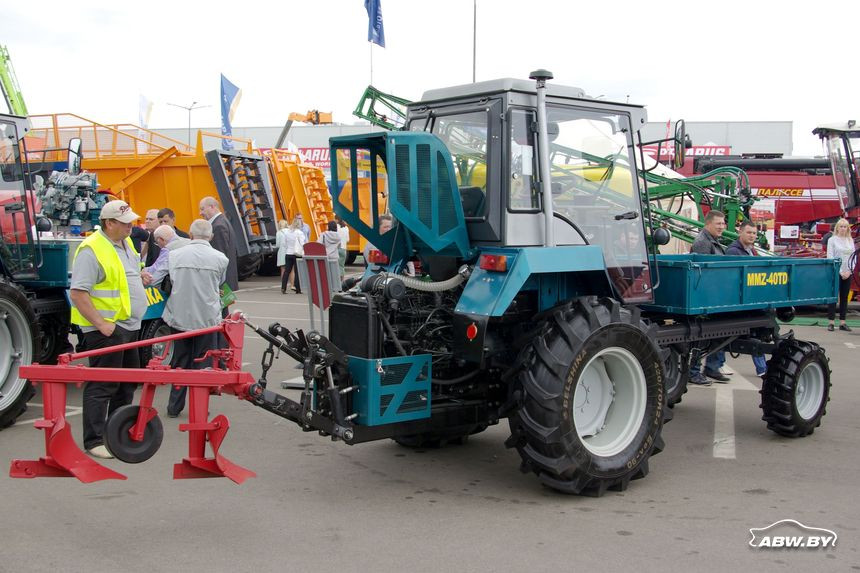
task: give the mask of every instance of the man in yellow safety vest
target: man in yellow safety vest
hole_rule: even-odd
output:
[[[72,303],[71,322],[80,327],[83,333],[82,346],[89,351],[137,340],[142,318],[148,306],[144,287],[151,277],[140,271],[140,258],[129,237],[133,223],[138,217],[125,201],[115,200],[105,204],[100,213],[100,228],[81,243],[75,253],[69,294]],[[93,456],[101,458],[113,457],[104,444],[103,434],[107,417],[117,409],[132,402],[135,385],[128,383],[108,383],[86,382],[83,391],[83,429],[85,449]],[[138,350],[134,349],[90,358],[89,366],[139,368]]]

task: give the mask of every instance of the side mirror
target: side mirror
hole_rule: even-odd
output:
[[[678,120],[675,126],[673,167],[676,171],[685,165],[685,149],[687,146],[688,138],[686,133],[684,120]],[[692,146],[692,142],[690,141],[689,145]]]
[[[652,236],[653,242],[657,245],[665,245],[669,243],[671,239],[671,234],[666,228],[660,227],[653,231]]]
[[[68,152],[68,173],[74,176],[79,175],[81,171],[82,151],[81,152],[82,143],[80,138],[73,138],[69,141]]]
[[[46,217],[39,216],[37,217],[35,227],[38,232],[48,232],[52,230],[52,224],[51,220]]]

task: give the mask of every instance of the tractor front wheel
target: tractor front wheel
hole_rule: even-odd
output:
[[[543,335],[537,337],[525,351],[525,367],[519,378],[520,406],[510,417],[512,435],[507,445],[516,447],[523,461],[523,471],[532,471],[548,486],[564,493],[602,495],[606,489],[625,490],[630,480],[644,477],[648,472],[648,458],[664,448],[661,435],[666,408],[662,358],[654,338],[636,310],[626,310],[616,300],[588,297],[553,312],[547,321]]]
[[[831,387],[829,362],[823,349],[814,343],[792,339],[788,339],[781,342],[770,360],[760,393],[764,420],[769,429],[781,435],[791,437],[802,437],[813,433],[815,428],[819,426],[825,413]]]

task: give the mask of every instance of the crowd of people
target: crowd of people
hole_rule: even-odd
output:
[[[124,200],[114,200],[106,203],[100,212],[100,227],[79,245],[73,259],[71,285],[72,321],[82,332],[82,350],[94,350],[137,340],[147,305],[146,287],[158,287],[169,294],[161,319],[176,333],[216,326],[227,314],[225,294],[238,288],[238,255],[233,231],[215,197],[204,197],[199,204],[200,218],[193,221],[187,232],[177,228],[175,212],[169,208],[151,209],[145,212],[143,228],[134,224],[140,218]],[[94,457],[113,458],[104,441],[106,419],[118,408],[132,403],[135,385],[125,383],[89,382],[84,385],[83,398],[84,448]],[[297,261],[311,236],[310,226],[297,214],[291,222],[279,221],[276,239],[277,263],[281,270],[281,292],[286,293],[288,287],[301,294]],[[207,350],[225,345],[214,333],[173,341],[172,368],[201,369],[212,365],[200,360]],[[350,230],[338,217],[318,237],[325,247],[328,260],[336,263],[343,278]],[[134,349],[90,358],[90,366],[133,368],[141,367],[138,351]],[[167,409],[167,417],[177,417],[185,407],[187,388],[171,388]]]
[[[236,245],[231,226],[222,215],[218,201],[212,197],[204,197],[199,204],[200,219],[193,220],[187,233],[175,228],[175,213],[169,209],[150,209],[145,215],[145,233],[136,232],[134,222],[140,218],[124,200],[112,200],[101,209],[99,227],[79,245],[74,255],[70,288],[71,320],[82,332],[82,347],[86,351],[137,341],[143,316],[147,308],[146,286],[158,286],[170,292],[162,317],[174,333],[217,325],[227,312],[222,303],[222,295],[226,287],[232,290],[238,288]],[[83,423],[84,447],[93,457],[104,458],[114,457],[104,444],[104,432],[107,418],[117,409],[132,402],[135,385],[122,383],[86,382],[83,392]],[[218,344],[210,335],[175,340],[171,367],[187,369],[206,368],[207,363],[194,361]],[[93,357],[89,359],[90,366],[132,368],[140,367],[137,348]],[[175,417],[185,408],[185,387],[171,390],[167,411],[168,416]]]
[[[310,240],[310,228],[303,220],[300,214],[294,217],[292,223],[282,219],[278,223],[278,231],[276,236],[277,260],[277,265],[280,269],[281,281],[281,293],[285,294],[290,289],[301,295],[301,289],[297,259],[303,257],[304,247]],[[318,242],[326,248],[326,256],[329,261],[336,262],[339,272],[338,283],[344,278],[348,245],[350,238],[349,228],[340,217],[336,217],[334,221],[329,221],[326,226],[326,230],[319,234]]]

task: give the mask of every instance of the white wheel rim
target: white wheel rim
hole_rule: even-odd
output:
[[[811,420],[817,414],[824,396],[825,388],[825,378],[823,368],[816,362],[812,362],[805,367],[800,373],[795,390],[795,403],[798,414],[805,420]]]
[[[623,451],[634,441],[643,420],[647,403],[647,384],[643,369],[636,357],[628,350],[618,347],[609,347],[600,351],[585,365],[576,387],[572,407],[572,414],[578,436],[586,448],[593,454],[605,457],[613,456]]]
[[[31,334],[27,319],[17,306],[5,300],[0,300],[0,411],[5,410],[18,398],[26,382],[25,380],[19,377],[19,367],[23,364],[31,364],[33,353]]]

